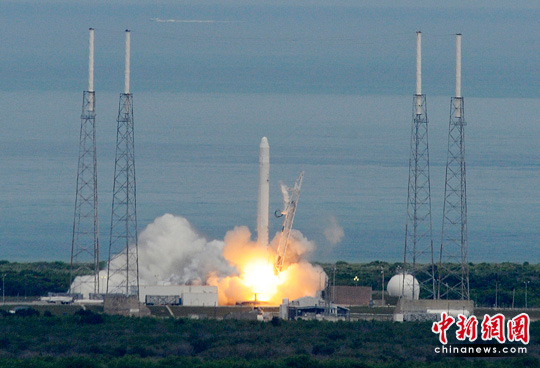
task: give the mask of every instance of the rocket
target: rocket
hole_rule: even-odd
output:
[[[259,180],[258,203],[257,228],[258,243],[263,246],[267,246],[269,243],[269,233],[268,229],[269,219],[269,185],[270,165],[270,161],[269,157],[270,153],[270,149],[267,138],[263,137],[260,144],[259,167]]]

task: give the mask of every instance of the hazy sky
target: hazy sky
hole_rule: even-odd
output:
[[[423,31],[423,57],[424,89],[427,94],[449,95],[453,92],[454,64],[454,33],[463,32],[463,92],[465,96],[490,96],[539,97],[540,33],[540,3],[508,1],[459,1],[437,6],[409,1],[402,1],[382,4],[378,1],[292,1],[260,1],[255,5],[248,1],[93,1],[79,2],[52,0],[48,1],[2,1],[0,5],[0,31],[3,36],[1,55],[0,86],[1,90],[42,89],[62,90],[83,88],[81,76],[86,73],[87,28],[96,28],[96,89],[113,91],[121,88],[123,29],[132,29],[133,90],[315,93],[410,94],[414,85],[415,30]],[[153,22],[152,18],[183,20],[215,20],[217,23],[175,22]]]

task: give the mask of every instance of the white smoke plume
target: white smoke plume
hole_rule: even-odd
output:
[[[339,243],[342,239],[345,234],[344,235],[344,230],[338,223],[335,217],[331,216],[328,221],[328,223],[324,231],[324,234],[327,241],[333,246]]]
[[[231,274],[234,270],[222,255],[224,243],[216,240],[208,241],[196,232],[185,218],[166,214],[157,218],[143,230],[139,236],[139,271],[141,284],[151,285],[156,283],[156,279],[159,283],[184,284],[205,284],[210,273],[225,276]]]
[[[280,187],[283,197],[283,209],[287,208],[287,206],[290,200],[289,188],[287,185],[280,181],[279,183]]]
[[[222,277],[232,274],[235,270],[222,255],[224,244],[221,240],[208,241],[202,236],[197,233],[185,218],[166,214],[157,218],[140,233],[138,239],[139,269],[140,285],[184,284],[201,285],[207,283],[207,276],[210,274]],[[93,289],[92,276],[85,276],[74,279],[72,290],[87,296]],[[109,282],[109,290],[117,291],[121,290],[118,286],[122,281],[122,275],[114,275]],[[106,293],[107,269],[100,271],[100,282],[99,289],[100,293]],[[124,260],[113,258],[112,263]]]

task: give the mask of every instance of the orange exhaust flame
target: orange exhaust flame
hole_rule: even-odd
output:
[[[316,292],[321,289],[320,282],[323,271],[320,267],[312,265],[303,259],[304,255],[313,249],[314,244],[306,239],[300,232],[296,231],[292,234],[284,270],[276,276],[274,272],[273,262],[275,258],[275,247],[278,243],[280,234],[276,235],[270,247],[262,246],[251,240],[251,233],[247,227],[243,226],[228,232],[225,237],[225,245],[223,252],[225,259],[239,271],[237,275],[220,278],[213,276],[208,277],[208,284],[218,286],[220,305],[229,305],[247,301],[254,301],[255,293],[257,301],[276,305],[281,303],[283,298],[294,299],[306,295],[315,296]]]

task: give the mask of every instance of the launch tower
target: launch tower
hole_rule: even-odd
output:
[[[464,101],[461,95],[461,34],[456,34],[456,82],[455,97],[451,98],[446,173],[440,255],[439,275],[437,292],[438,298],[461,299],[469,300],[468,242],[467,235],[466,171],[465,158],[465,136]]]
[[[278,244],[276,258],[274,264],[274,273],[277,277],[281,271],[282,273],[286,260],[287,250],[289,245],[289,241],[299,198],[304,175],[304,171],[302,171],[296,181],[293,188],[286,187],[283,183],[282,189],[284,196],[284,209],[281,211],[276,211],[275,215],[278,217],[284,217],[282,228]]]
[[[93,278],[80,278],[80,282],[91,284],[90,287],[83,287],[87,290],[92,290],[94,294],[99,293],[99,234],[98,211],[97,176],[95,106],[94,75],[94,30],[89,28],[89,69],[88,90],[83,92],[77,177],[75,206],[73,226],[70,277],[70,293],[80,292],[82,285],[72,285],[77,274],[93,275]]]
[[[421,83],[421,32],[416,32],[416,93],[413,98],[413,111],[411,133],[408,188],[406,229],[405,234],[404,261],[404,272],[412,274],[419,282],[420,298],[435,298],[435,287],[432,228],[429,162],[428,127],[426,96],[422,94]],[[417,293],[415,284],[413,281],[413,296]]]
[[[117,133],[112,208],[110,235],[109,257],[107,279],[107,294],[139,295],[138,251],[135,167],[134,144],[133,96],[130,92],[130,31],[126,29],[125,50],[125,84],[124,93],[120,94],[119,109],[117,121]]]

